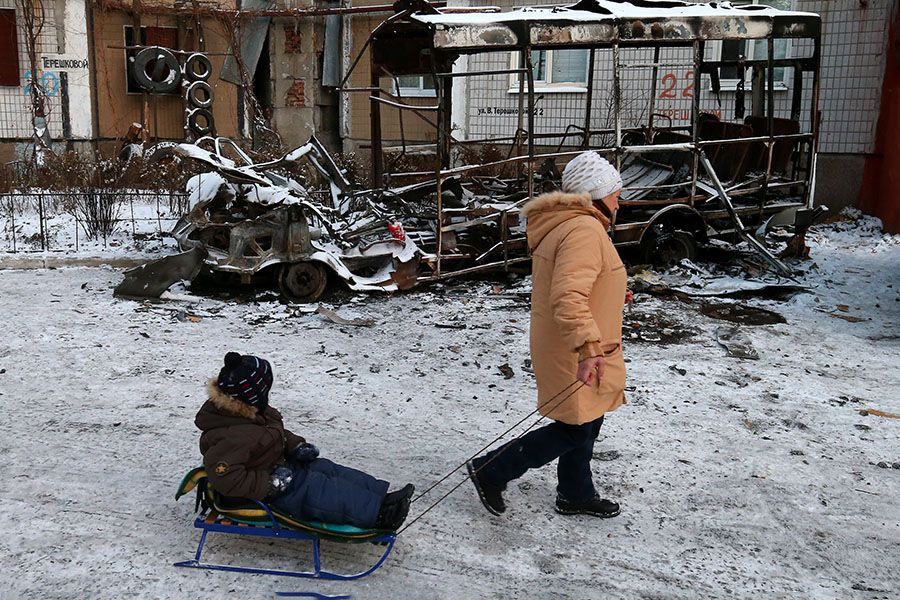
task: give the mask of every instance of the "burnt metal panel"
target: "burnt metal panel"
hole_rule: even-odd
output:
[[[511,23],[462,24],[436,24],[433,36],[435,48],[463,51],[476,49],[481,50],[523,47],[528,42],[537,47],[574,44],[578,45],[609,44],[617,42],[689,42],[701,40],[764,39],[770,37],[801,38],[819,36],[821,27],[818,18],[778,21],[768,17],[752,16],[670,18],[666,17],[627,20],[613,19],[595,22],[562,22],[558,20],[550,22],[525,22],[516,27]]]
[[[698,34],[701,39],[708,40],[726,40],[733,39],[766,38],[772,34],[772,22],[769,17],[749,16],[733,16],[735,17],[709,18],[702,19]]]
[[[469,48],[476,47],[481,48],[514,47],[520,45],[520,40],[512,28],[504,24],[486,24],[482,25],[471,25],[463,27],[455,26],[451,27],[445,26],[437,26],[434,35],[434,46],[440,48]]]
[[[432,65],[430,56],[432,48],[432,36],[429,30],[420,26],[409,26],[405,24],[398,24],[375,34],[372,39],[372,62],[377,67],[381,67],[390,73],[399,75],[428,74],[432,73]],[[450,62],[443,67],[449,71]]]
[[[819,38],[821,35],[821,18],[817,16],[801,17],[802,18],[777,16],[773,18],[773,24],[772,28],[774,37],[797,38]]]
[[[546,24],[536,23],[531,27],[530,38],[533,45],[558,44],[571,44],[605,42],[613,42],[617,36],[617,26],[613,23],[574,23],[565,25],[557,24]]]
[[[342,27],[343,17],[340,15],[327,15],[325,18],[325,36],[323,58],[323,62],[322,85],[328,87],[340,87],[342,76],[341,70],[342,60],[341,49]]]
[[[739,39],[763,39],[769,37],[818,37],[821,32],[821,18],[813,13],[782,11],[763,6],[733,7],[729,5],[676,2],[642,2],[638,0],[627,3],[586,0],[569,7],[543,8],[525,8],[507,12],[466,14],[412,14],[408,21],[430,28],[433,34],[435,48],[467,52],[491,49],[520,48],[529,43],[533,46],[548,47],[571,44],[584,46],[617,43],[690,43],[695,41]]]
[[[244,84],[234,53],[239,52],[247,71],[248,76],[252,78],[255,72],[267,35],[270,21],[270,17],[257,17],[242,23],[241,30],[239,35],[240,49],[229,48],[229,53],[224,62],[220,74],[220,79],[240,86]],[[244,0],[241,5],[242,9],[251,11],[266,10],[272,9],[276,3],[272,0]]]

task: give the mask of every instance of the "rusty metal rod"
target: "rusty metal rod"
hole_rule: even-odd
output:
[[[687,62],[677,62],[673,63],[657,62],[649,62],[645,63],[624,63],[619,66],[624,69],[641,68],[648,68],[652,67],[657,68],[661,67],[665,68],[688,67],[693,67],[695,63]]]
[[[513,69],[494,70],[478,71],[455,72],[441,73],[437,73],[435,76],[445,78],[467,77],[476,76],[483,76],[501,74],[511,74],[524,73],[525,69],[523,68],[517,68]]]
[[[691,116],[692,140],[695,144],[699,139],[700,107],[700,93],[705,47],[701,42],[695,40],[693,48],[694,63],[694,82],[693,95],[691,104],[692,110]],[[697,183],[700,165],[697,153],[692,156],[690,199],[689,204],[693,207],[697,189]]]
[[[757,136],[742,138],[731,138],[719,140],[701,140],[696,143],[702,147],[720,144],[735,144],[745,142],[769,142],[773,140],[799,140],[810,139],[813,133],[799,133],[797,134],[787,134],[772,136]]]
[[[763,59],[751,60],[753,59],[739,60],[716,60],[706,61],[705,64],[709,69],[730,66],[744,66],[748,67],[755,66],[764,66],[768,64],[767,59]],[[795,58],[773,59],[772,64],[779,67],[786,66],[800,67],[804,70],[809,71],[813,70],[814,64],[812,57],[805,58]]]
[[[439,281],[460,275],[495,269],[502,267],[520,263],[530,261],[530,257],[510,258],[506,263],[501,261],[473,267],[466,268],[451,272],[436,275],[429,277],[418,278],[417,281],[424,283]]]
[[[657,89],[658,85],[659,71],[658,65],[654,65],[651,78],[651,89],[649,101],[649,113],[648,122],[649,130],[646,139],[646,143],[653,143],[651,138],[653,129],[656,104]],[[654,50],[654,63],[658,63],[660,56],[660,48],[658,45]]]
[[[590,145],[591,134],[590,131],[591,116],[593,100],[594,74],[596,61],[595,48],[591,48],[589,52],[588,71],[587,86],[585,102],[585,113],[583,133],[582,149],[588,149]]]
[[[810,121],[813,133],[810,150],[808,154],[807,175],[810,182],[807,192],[806,207],[812,208],[815,200],[817,169],[817,155],[820,130],[820,114],[818,110],[821,83],[820,79],[821,57],[821,39],[816,39],[813,53],[815,64],[813,71],[813,81],[812,96],[810,104]]]
[[[705,154],[700,150],[699,159],[713,184],[713,190],[720,199],[728,212],[729,216],[736,227],[740,236],[750,246],[756,249],[764,259],[778,271],[790,278],[794,275],[793,271],[785,264],[776,257],[758,240],[747,232],[746,228],[740,218],[714,168]]]
[[[752,142],[767,142],[771,139],[765,135],[755,137],[700,141],[696,143],[692,142],[686,142],[666,144],[627,146],[621,148],[623,154],[650,154],[657,152],[677,150],[692,151],[711,145],[747,143]],[[548,153],[531,156],[520,156],[474,165],[467,165],[450,169],[444,170],[443,175],[448,176],[486,168],[521,162],[525,163],[552,158],[572,157],[580,154],[582,150],[574,151]],[[775,140],[809,139],[812,134],[806,133],[802,134],[790,134],[775,136]],[[416,172],[393,174],[394,177],[426,176],[435,173],[432,171],[426,172]],[[610,152],[615,151],[616,147],[603,147],[594,149],[600,152]]]
[[[390,16],[377,26],[369,35],[341,82],[339,88],[344,88],[347,82],[350,78],[364,55],[366,51],[371,44],[374,37],[382,28],[400,19],[409,15],[409,11],[402,11]],[[370,67],[370,72],[375,73],[375,66],[373,63]]]
[[[530,43],[525,47],[526,71],[526,77],[528,100],[528,159],[528,177],[527,184],[528,198],[534,197],[534,163],[535,151],[534,147],[535,133],[535,90],[534,71],[532,51]],[[508,269],[508,262],[504,265]]]
[[[370,96],[369,99],[378,102],[403,110],[434,111],[438,111],[439,109],[438,105],[432,106],[423,106],[409,105],[392,101],[374,96]]]
[[[495,213],[472,219],[464,222],[447,225],[440,228],[441,232],[447,232],[463,230],[476,225],[492,221],[499,217],[503,218],[503,216],[513,210],[518,211],[518,207],[529,199],[526,197],[503,209]]]

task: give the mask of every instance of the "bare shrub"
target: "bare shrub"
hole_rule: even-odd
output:
[[[138,157],[127,161],[87,155],[75,152],[68,152],[57,156],[46,156],[42,165],[22,165],[12,164],[0,166],[0,192],[34,189],[63,192],[80,190],[86,187],[122,190],[182,191],[188,178],[203,170],[203,166],[190,161],[172,157],[151,161]]]
[[[371,176],[371,161],[369,157],[365,157],[355,152],[344,152],[333,155],[334,162],[344,174],[347,180],[353,183],[367,185]]]
[[[501,161],[514,155],[512,147],[502,148],[495,144],[466,144],[459,146],[459,160],[463,165],[478,166]],[[468,176],[475,176],[500,177],[514,174],[518,166],[514,164],[494,165],[473,170],[468,172]]]
[[[118,191],[99,190],[95,188],[85,188],[73,194],[73,212],[80,223],[88,239],[106,239],[116,231],[123,203],[123,196]]]
[[[432,173],[436,171],[438,164],[438,157],[432,153],[396,153],[386,152],[384,157],[383,180],[379,185],[393,186],[410,184],[434,179]],[[395,179],[392,175],[407,173],[427,173],[423,175],[413,177],[403,176]]]
[[[15,195],[0,194],[0,217],[3,217],[3,234],[6,241],[14,245],[15,241],[15,233],[14,228],[15,222],[16,208]]]

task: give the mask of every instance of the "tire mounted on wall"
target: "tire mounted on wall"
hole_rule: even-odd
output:
[[[154,93],[165,94],[177,90],[181,82],[181,70],[179,62],[172,52],[165,48],[153,46],[142,50],[134,57],[133,72],[136,81],[140,87]]]
[[[210,108],[213,103],[213,91],[210,85],[204,81],[194,81],[187,86],[186,93],[186,98],[190,108]]]
[[[212,112],[205,108],[198,108],[191,110],[188,114],[188,127],[192,134],[197,138],[213,134],[214,128],[214,122]]]
[[[207,81],[212,73],[212,66],[211,62],[207,56],[199,53],[195,53],[190,55],[185,62],[184,72],[187,79],[192,82],[199,81]]]

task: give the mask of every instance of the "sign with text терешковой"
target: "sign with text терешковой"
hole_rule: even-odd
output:
[[[89,62],[87,58],[76,56],[72,56],[53,54],[55,55],[41,55],[40,60],[41,70],[52,71],[78,72],[88,70],[89,66]]]

